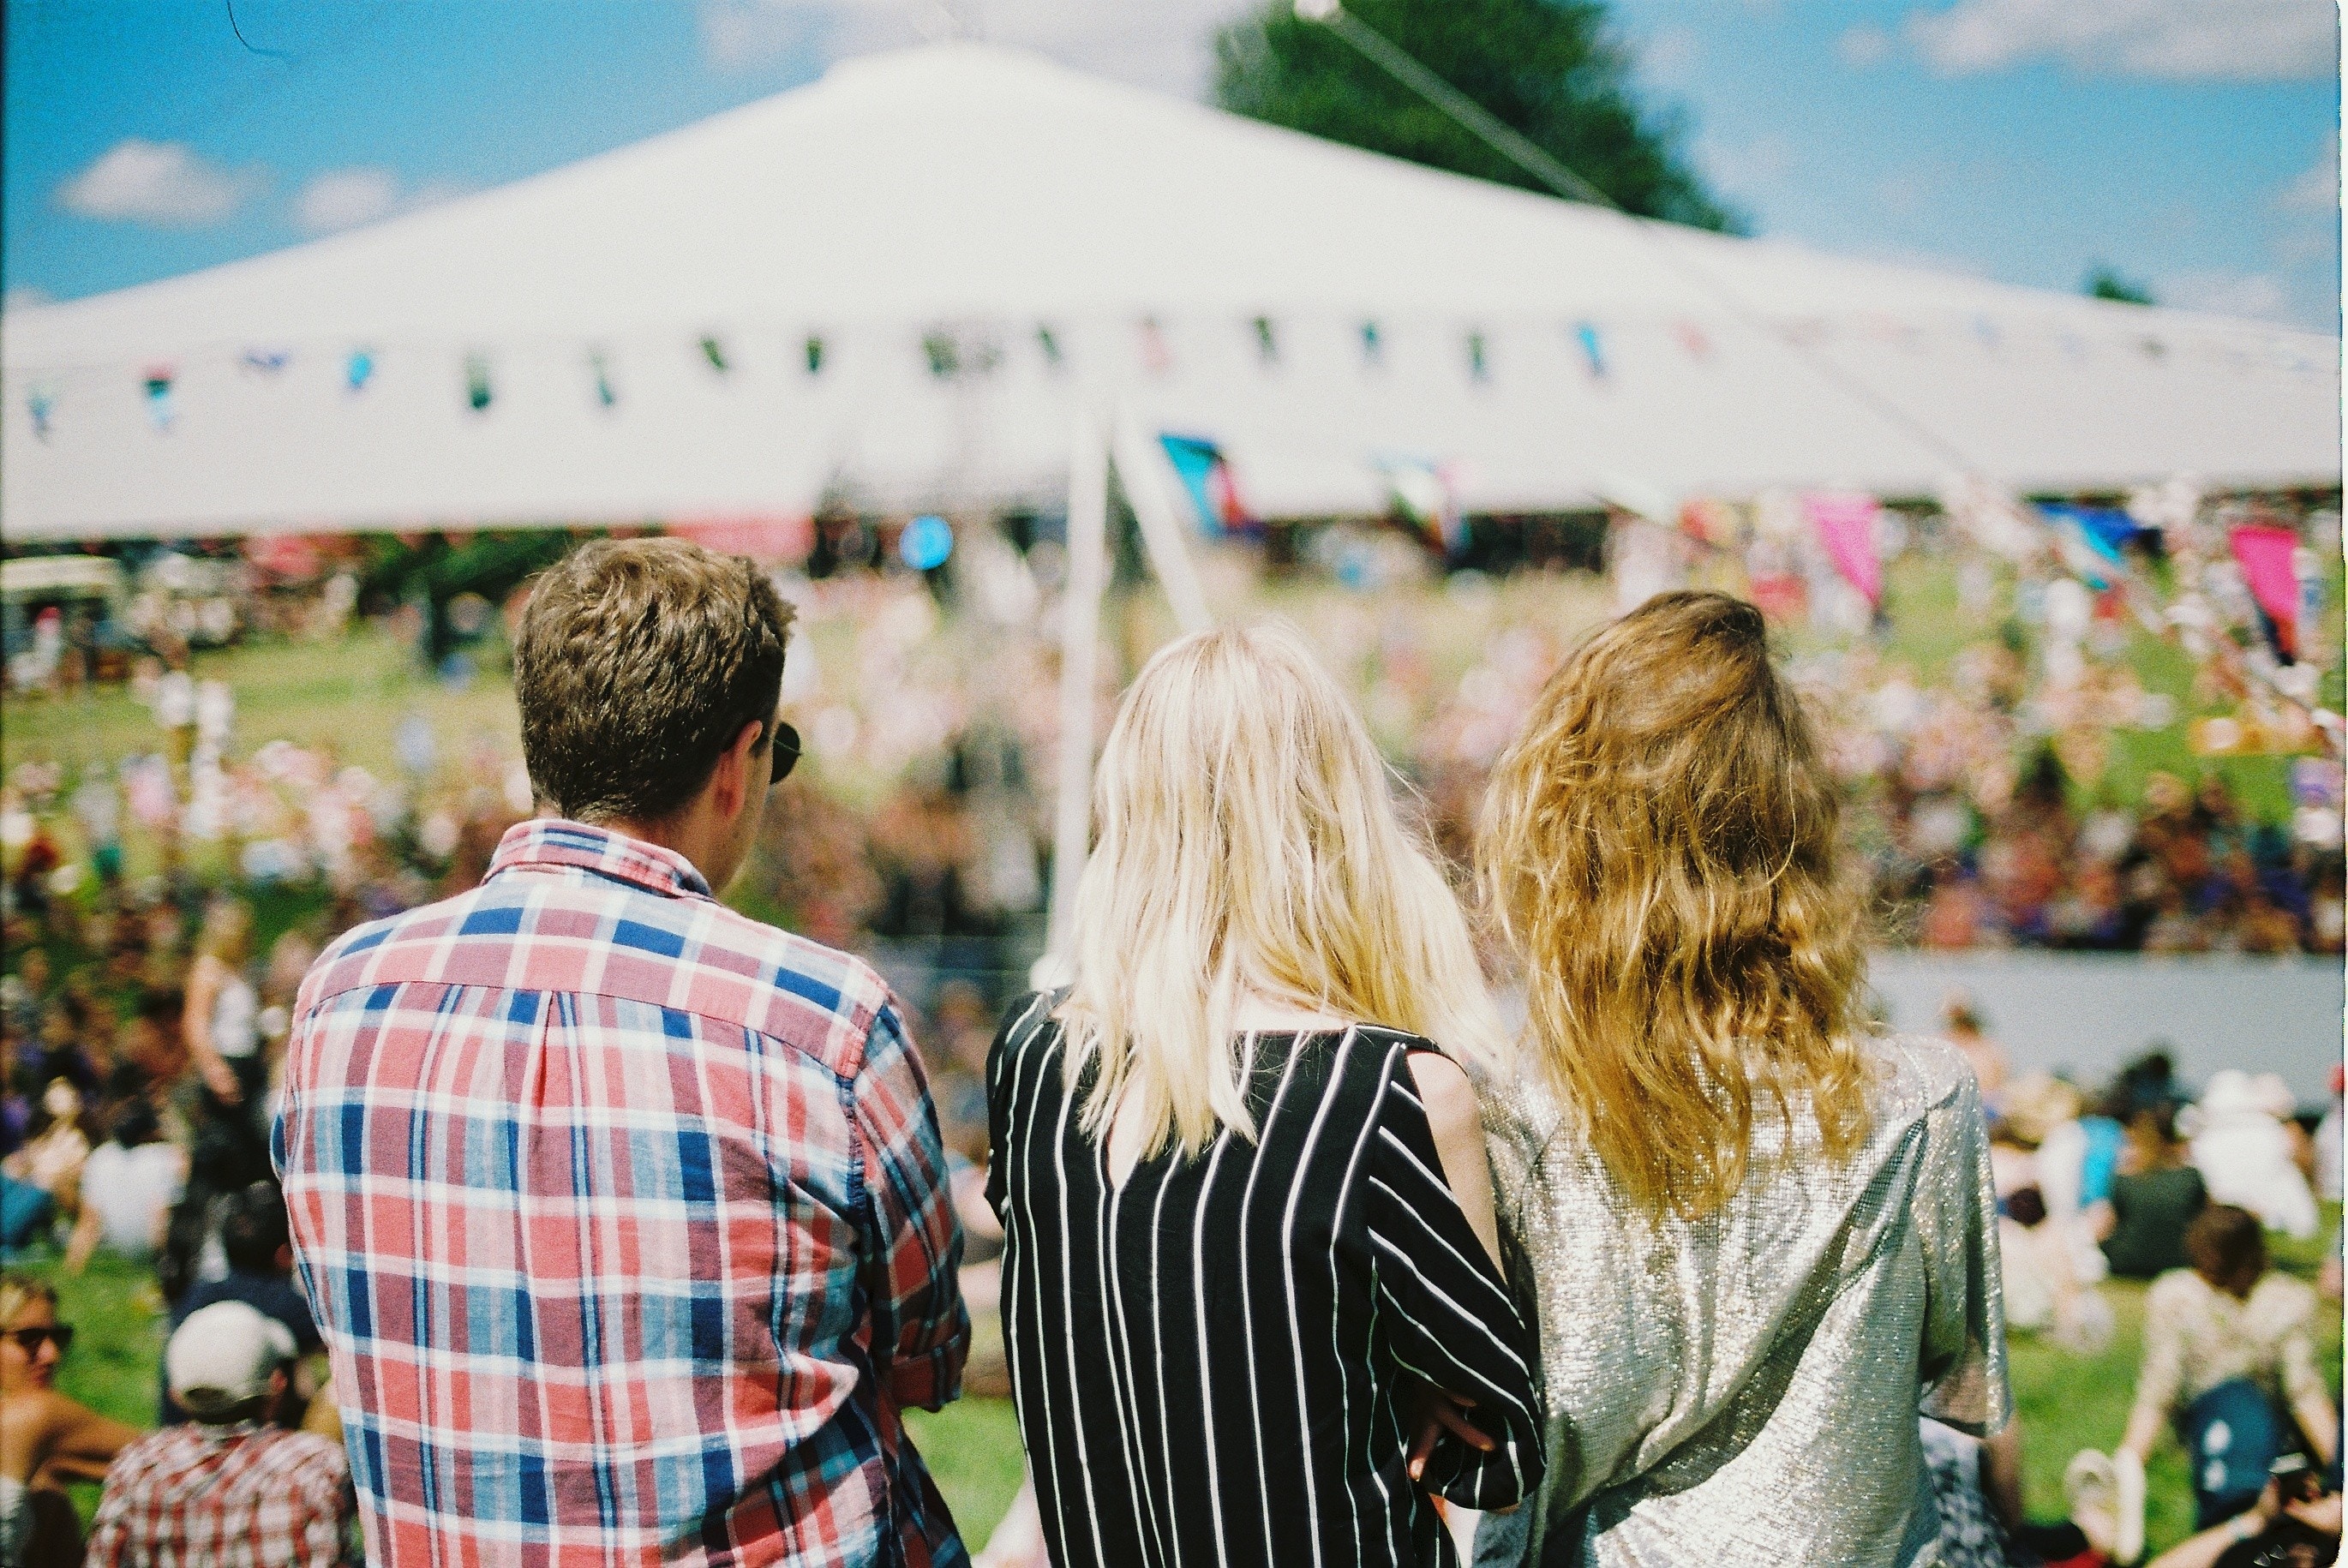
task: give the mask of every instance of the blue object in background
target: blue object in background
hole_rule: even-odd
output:
[[[345,375],[348,390],[354,393],[363,390],[375,372],[375,361],[371,351],[363,348],[352,351],[345,361]]]
[[[901,560],[911,569],[926,572],[942,565],[951,556],[954,545],[952,526],[942,516],[924,514],[911,520],[900,538],[899,552]]]

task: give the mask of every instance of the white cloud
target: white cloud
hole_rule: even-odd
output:
[[[2170,79],[2312,79],[2333,76],[2338,69],[2337,12],[2332,0],[1960,0],[1944,10],[1910,12],[1905,35],[1932,67],[1950,76],[1993,70],[2043,57],[2056,58],[2084,71]]]
[[[1701,45],[1694,28],[1684,26],[1670,26],[1656,30],[1639,49],[1637,56],[1643,75],[1650,81],[1663,86],[1683,86],[1688,81]]]
[[[294,199],[294,217],[296,226],[307,233],[321,234],[360,226],[388,215],[397,206],[401,191],[398,176],[389,170],[355,168],[322,173],[307,181]]]
[[[1188,98],[1202,94],[1212,68],[1211,36],[1219,26],[1249,12],[1259,0],[1153,0],[1153,4],[1103,4],[1094,0],[697,0],[697,24],[705,64],[723,75],[747,71],[799,55],[829,60],[959,35],[1035,50],[1087,72]]]
[[[185,143],[160,143],[130,137],[118,143],[59,189],[57,199],[67,210],[85,217],[180,228],[207,227],[231,217],[267,183],[267,175],[257,168],[232,169],[205,160]]]
[[[399,212],[415,211],[467,192],[471,187],[457,181],[429,180],[407,189],[396,171],[376,168],[358,167],[324,172],[306,181],[294,198],[292,217],[297,228],[311,235],[322,235],[367,224]]]
[[[1715,182],[1732,191],[1773,184],[1782,181],[1795,164],[1793,150],[1784,138],[1766,132],[1747,141],[1731,144],[1711,136],[1700,137],[1695,147],[1697,160]]]
[[[2337,131],[2328,134],[2323,148],[2315,163],[2289,183],[2278,196],[2279,206],[2294,211],[2330,212],[2339,208],[2341,192],[2340,142]]]
[[[823,41],[841,11],[873,10],[872,5],[829,6],[806,0],[699,0],[697,21],[705,59],[715,69],[726,74],[753,69]]]
[[[1890,57],[1895,46],[1894,37],[1882,27],[1870,23],[1853,25],[1838,37],[1836,46],[1838,54],[1846,64],[1863,68],[1879,64]]]
[[[2157,280],[2152,292],[2162,304],[2224,315],[2280,320],[2290,320],[2291,301],[2284,282],[2271,273],[2201,271],[2175,274]]]

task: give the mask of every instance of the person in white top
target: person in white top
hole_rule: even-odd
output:
[[[150,1258],[160,1246],[170,1211],[185,1187],[188,1164],[187,1152],[163,1139],[159,1117],[145,1100],[131,1100],[118,1117],[111,1138],[91,1152],[84,1168],[84,1203],[64,1261],[68,1273],[78,1273],[99,1246],[137,1262]]]
[[[2271,1074],[2256,1078],[2231,1068],[2212,1075],[2200,1100],[2179,1119],[2189,1130],[2192,1163],[2202,1176],[2212,1203],[2235,1204],[2257,1216],[2264,1226],[2304,1241],[2315,1233],[2319,1218],[2315,1199],[2297,1161],[2298,1139],[2283,1119],[2292,1107],[2288,1088]]]

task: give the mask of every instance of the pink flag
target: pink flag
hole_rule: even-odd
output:
[[[2291,530],[2268,525],[2245,525],[2231,530],[2230,542],[2233,553],[2259,606],[2281,625],[2295,625],[2299,611],[2300,591],[2291,559],[2298,542]]]
[[[1815,493],[1804,497],[1804,504],[1826,550],[1839,573],[1872,604],[1879,604],[1882,592],[1881,570],[1876,546],[1876,526],[1881,507],[1874,496],[1858,493]]]

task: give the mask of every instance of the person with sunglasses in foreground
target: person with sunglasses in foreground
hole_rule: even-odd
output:
[[[56,1369],[73,1339],[72,1326],[58,1322],[56,1292],[46,1283],[16,1273],[0,1273],[0,1568],[33,1568],[80,1563],[83,1549],[77,1513],[62,1489],[67,1480],[101,1479],[118,1452],[139,1435],[134,1429],[98,1415],[53,1388]]]
[[[778,713],[790,610],[755,565],[675,538],[591,542],[539,578],[522,619],[513,660],[524,758],[545,816],[510,830],[479,887],[346,934],[311,968],[294,1008],[276,1145],[302,1279],[327,1347],[371,1563],[397,1568],[479,1561],[571,1564],[957,1564],[966,1554],[899,1413],[956,1397],[970,1331],[956,1277],[962,1244],[935,1110],[897,1001],[870,965],[745,917],[716,901],[756,843],[768,790],[798,749]]]

